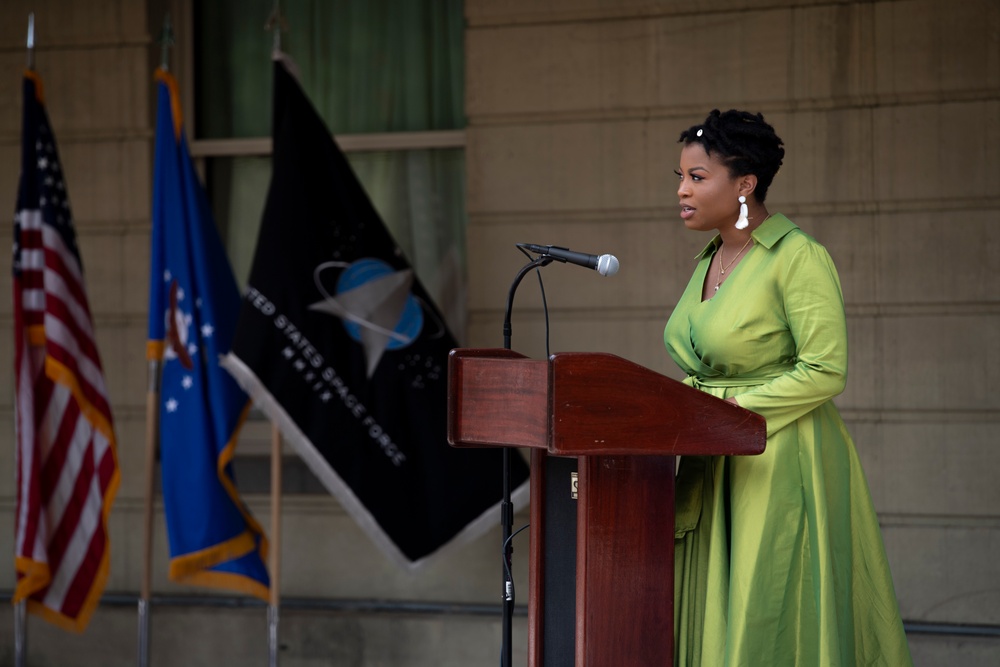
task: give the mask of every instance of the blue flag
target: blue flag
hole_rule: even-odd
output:
[[[268,600],[269,580],[266,565],[267,542],[262,530],[238,495],[231,468],[238,432],[250,404],[247,396],[219,363],[219,356],[228,353],[242,300],[208,206],[208,202],[192,164],[183,132],[176,80],[162,69],[157,71],[158,103],[153,197],[148,358],[163,361],[159,400],[162,489],[170,549],[170,579],[179,582],[237,590]]]

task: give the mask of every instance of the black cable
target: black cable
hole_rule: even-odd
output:
[[[550,355],[550,350],[549,339],[550,335],[549,322],[549,316],[545,291],[540,269],[536,269],[536,271],[540,287],[540,291],[542,300],[545,325],[545,341],[546,359],[548,359]]]
[[[523,526],[509,536],[503,543],[501,551],[501,557],[506,574],[506,579],[509,585],[509,590],[507,591],[508,599],[513,605],[515,597],[514,581],[507,557],[508,548],[512,539],[522,531],[530,526],[530,523]],[[501,667],[505,665],[503,652],[501,650],[500,661]]]
[[[543,307],[543,311],[545,326],[545,342],[546,360],[550,355],[550,330],[549,315],[547,305],[547,301],[542,274],[539,267],[535,269],[539,283]],[[533,259],[531,254],[520,244],[515,245],[528,259]]]
[[[504,543],[502,548],[503,562],[510,586],[510,600],[514,601],[514,588],[512,572],[509,567],[509,564],[506,558],[506,553],[510,543],[514,537],[522,531],[530,526],[530,523],[525,525],[510,535]]]

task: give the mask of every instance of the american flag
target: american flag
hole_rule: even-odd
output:
[[[17,490],[15,561],[17,580],[14,601],[27,600],[28,610],[67,630],[84,631],[104,588],[109,570],[108,514],[120,480],[110,406],[94,334],[61,164],[45,110],[40,77],[28,70],[24,79],[22,167],[14,226],[13,292],[15,337],[16,484]]]

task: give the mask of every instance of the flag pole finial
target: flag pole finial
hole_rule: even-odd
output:
[[[287,30],[287,23],[281,11],[280,4],[280,0],[274,0],[273,9],[264,26],[264,30],[273,31],[273,53],[276,54],[281,51],[281,33]]]
[[[159,41],[161,49],[161,68],[165,71],[169,71],[169,53],[170,47],[174,45],[174,35],[172,25],[170,18],[169,12],[166,11]]]
[[[27,49],[27,67],[30,71],[34,69],[34,14],[29,12],[26,47]]]

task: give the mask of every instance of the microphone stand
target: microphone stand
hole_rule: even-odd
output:
[[[512,667],[512,624],[515,601],[511,564],[512,556],[512,544],[513,506],[511,500],[511,448],[505,446],[502,450],[503,462],[503,497],[501,508],[503,574],[502,640],[501,667]],[[522,279],[532,270],[550,264],[554,258],[547,255],[542,255],[533,259],[518,272],[509,290],[503,327],[504,349],[511,350],[511,317],[514,295]]]

